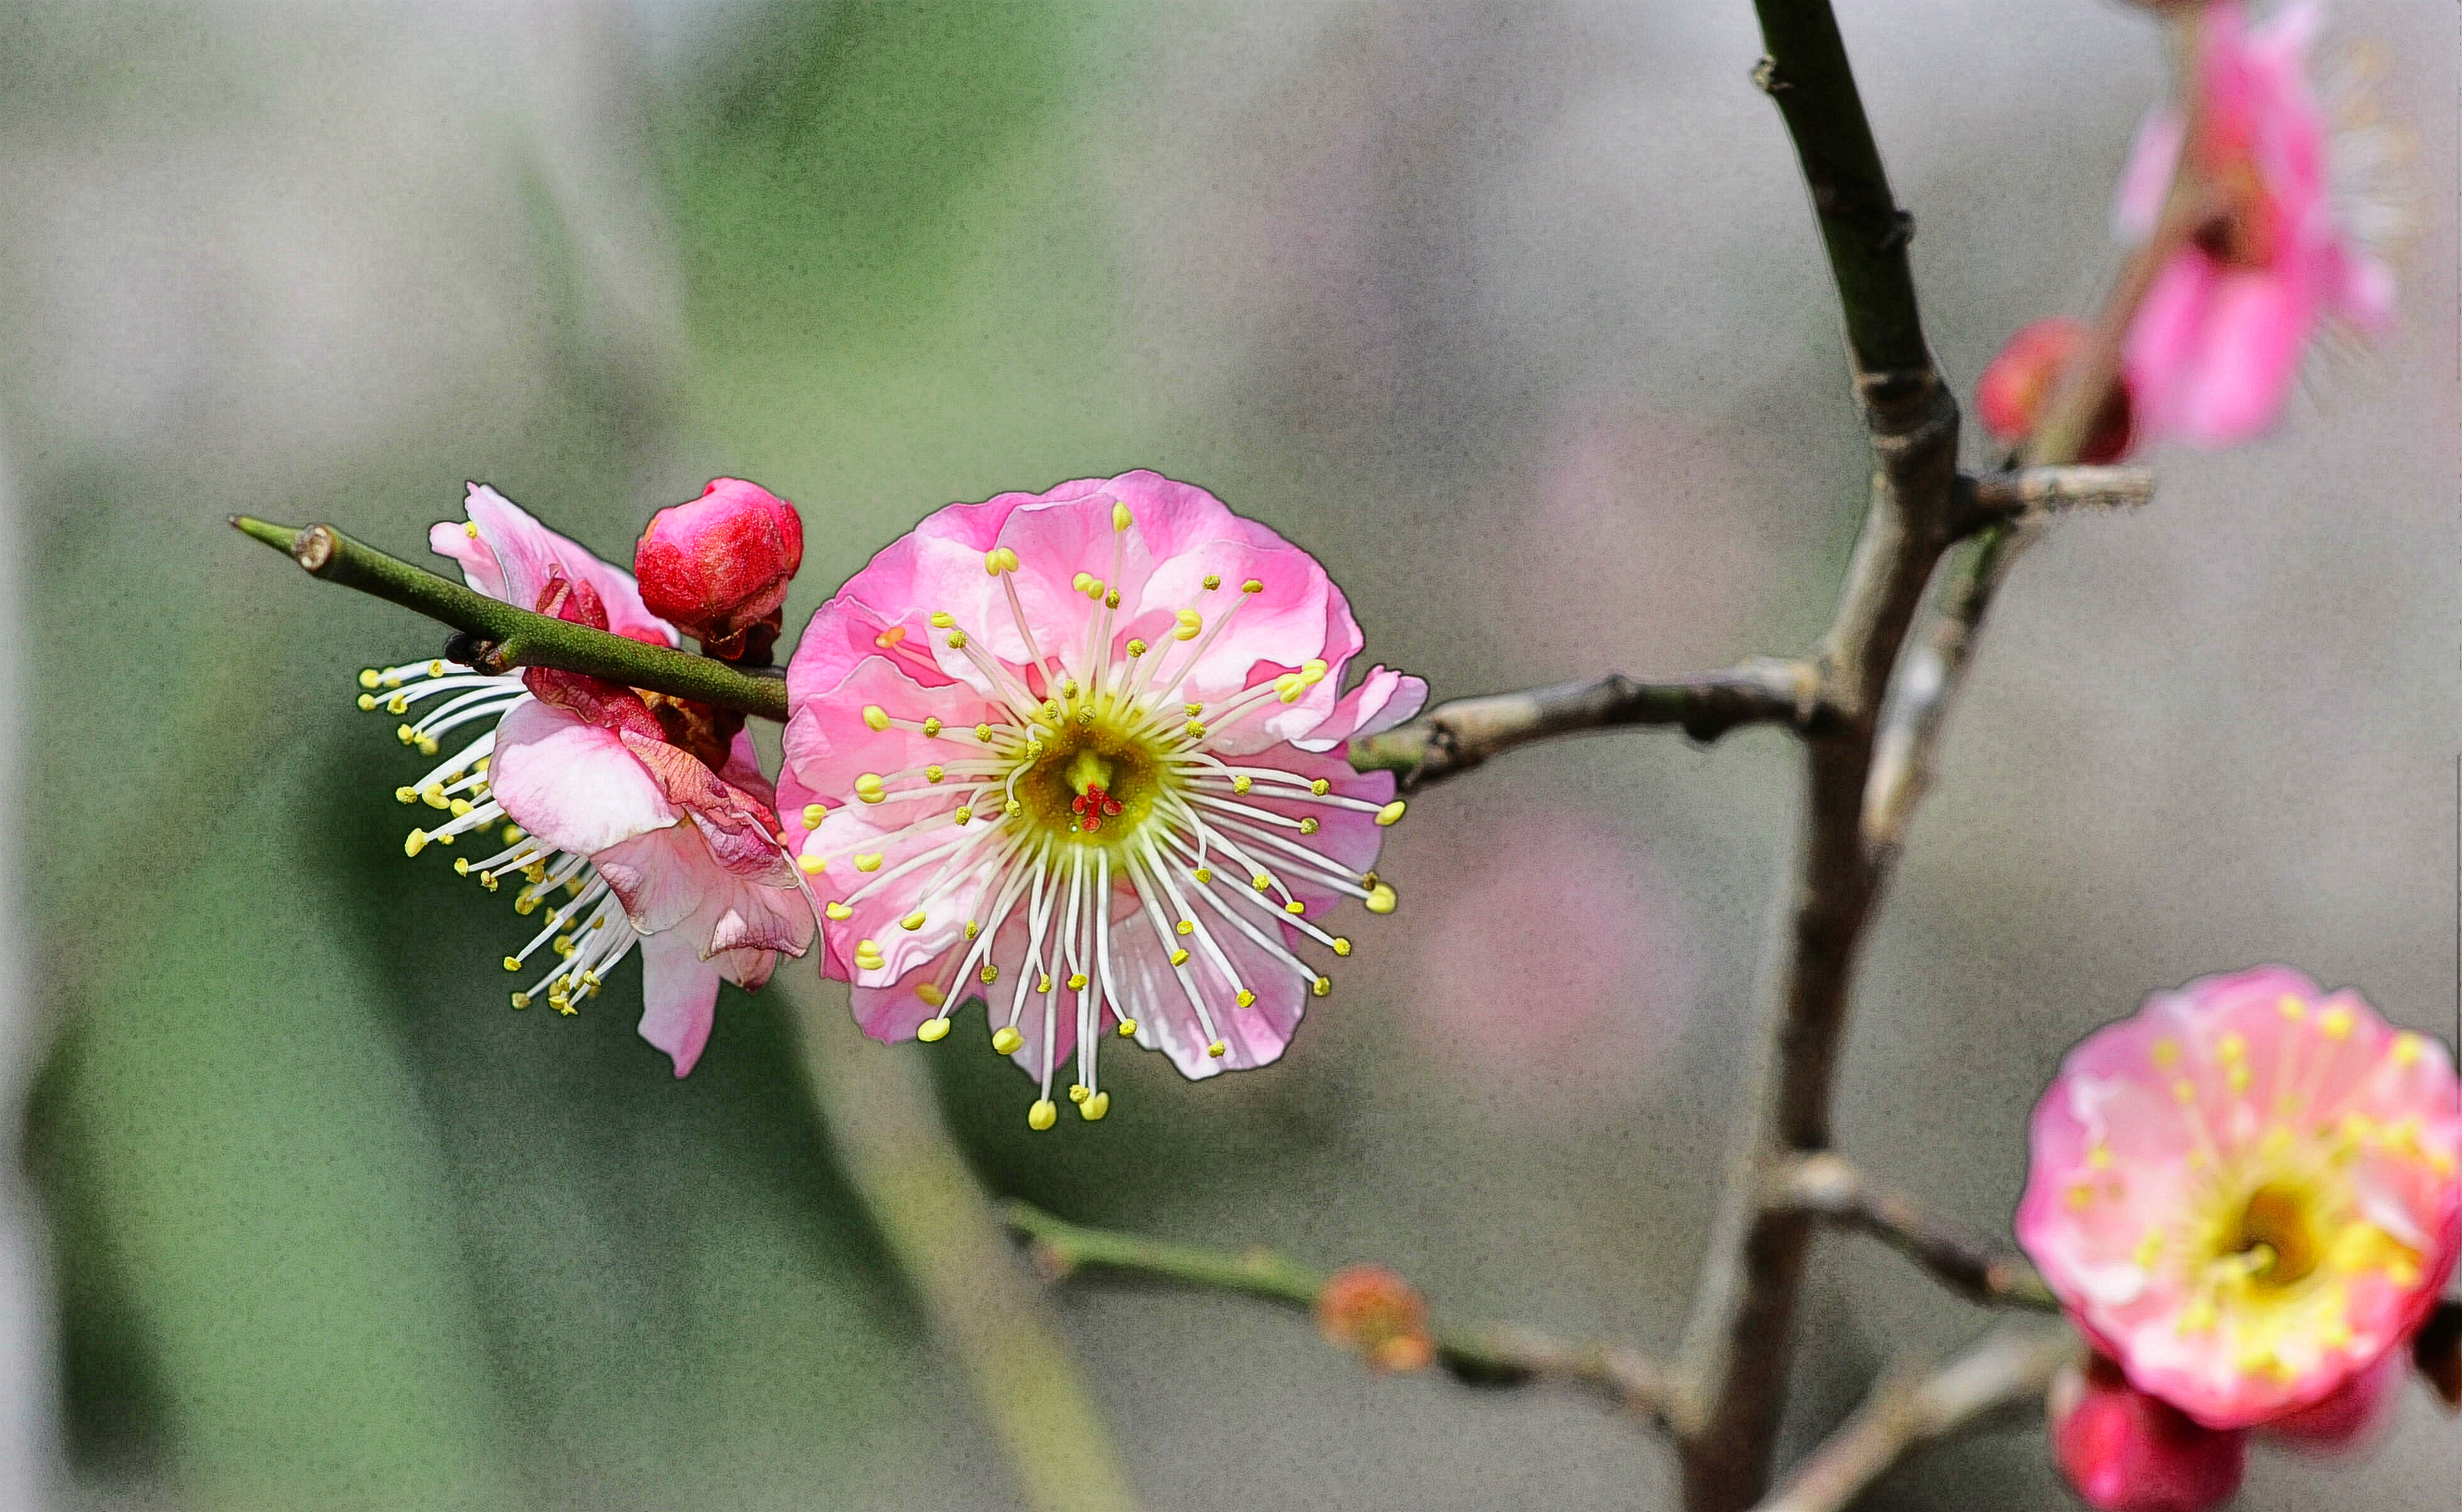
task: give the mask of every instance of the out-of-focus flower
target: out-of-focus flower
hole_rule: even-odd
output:
[[[1097,1085],[1096,1045],[1110,1023],[1192,1077],[1272,1062],[1330,979],[1296,953],[1305,940],[1345,957],[1352,946],[1322,920],[1344,898],[1391,913],[1395,892],[1373,872],[1384,828],[1401,815],[1391,774],[1355,772],[1340,755],[1346,741],[1399,724],[1422,704],[1424,683],[1380,667],[1337,698],[1345,666],[1363,642],[1342,594],[1312,557],[1197,488],[1138,472],[942,508],[875,558],[808,625],[790,662],[782,794],[802,867],[827,902],[826,970],[853,981],[858,1020],[875,1038],[939,1040],[968,995],[989,1002],[994,1045],[1038,1081],[1028,1126],[1051,1127],[1054,1069],[1075,1054],[1074,1100],[1087,1119],[1102,1118],[1111,1099]]]
[[[1364,1264],[1346,1267],[1328,1278],[1319,1293],[1314,1311],[1321,1331],[1330,1344],[1358,1350],[1374,1370],[1405,1372],[1425,1368],[1436,1355],[1425,1302],[1406,1279],[1383,1264]]]
[[[1987,428],[2001,442],[2013,444],[2030,438],[2057,392],[2064,372],[2084,347],[2088,334],[2082,322],[2053,315],[2021,327],[1986,367],[1976,385],[1976,410]],[[2095,464],[2116,462],[2127,454],[2134,443],[2135,421],[2126,375],[2113,387],[2075,460]]]
[[[2110,1359],[2098,1355],[2063,1367],[2054,1379],[2047,1397],[2047,1427],[2056,1463],[2080,1498],[2102,1512],[2202,1512],[2228,1500],[2238,1489],[2246,1464],[2248,1435],[2245,1431],[2204,1428],[2165,1401],[2136,1390]]]
[[[2371,333],[2389,321],[2395,293],[2391,270],[2356,233],[2371,213],[2347,212],[2336,204],[2328,119],[2308,77],[2307,53],[2322,23],[2322,8],[2302,0],[2252,27],[2237,0],[2217,0],[2183,19],[2194,32],[2194,136],[2178,107],[2159,105],[2146,119],[2118,190],[2114,222],[2125,239],[2141,243],[2157,226],[2179,169],[2221,201],[2201,232],[2164,262],[2136,314],[2124,349],[2126,369],[2143,435],[2214,447],[2242,442],[2265,430],[2281,412],[2320,323],[2332,318]]]
[[[445,735],[477,724],[483,731],[395,796],[447,812],[443,823],[409,832],[406,853],[503,828],[496,854],[454,865],[493,892],[506,877],[520,877],[516,913],[548,912],[539,931],[504,964],[518,972],[544,949],[557,958],[545,976],[510,999],[517,1009],[542,999],[570,1015],[638,941],[643,952],[644,1006],[639,1032],[687,1073],[706,1041],[720,978],[756,988],[770,974],[777,951],[800,955],[814,928],[783,856],[768,788],[739,717],[576,674],[540,669],[493,677],[432,661],[363,671],[360,707],[402,715],[431,705],[397,731],[402,742],[435,757]],[[645,609],[631,578],[480,484],[469,485],[464,519],[433,528],[431,548],[458,562],[469,586],[495,598],[654,644],[673,645],[677,632]]]
[[[2091,1034],[2070,1052],[2032,1117],[2028,1184],[2017,1217],[2017,1235],[2081,1329],[2124,1369],[2130,1383],[2214,1429],[2278,1423],[2354,1386],[2428,1318],[2462,1242],[2462,1101],[2449,1051],[2428,1036],[2390,1027],[2353,991],[2325,994],[2300,972],[2271,965],[2205,979],[2150,998],[2137,1015]],[[2335,1429],[2335,1411],[2285,1428],[2313,1440]]]
[[[699,499],[660,510],[651,520],[637,544],[635,567],[646,610],[700,640],[706,654],[730,659],[766,659],[777,635],[785,594],[802,561],[801,519],[791,504],[745,480],[713,479]]]

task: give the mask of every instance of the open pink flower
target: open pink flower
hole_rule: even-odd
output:
[[[2429,1317],[2462,1242],[2462,1096],[2448,1050],[2430,1037],[2390,1027],[2353,991],[2325,994],[2298,971],[2271,965],[2193,982],[2175,993],[2155,993],[2135,1016],[2094,1032],[2072,1050],[2032,1116],[2028,1184],[2017,1218],[2017,1235],[2083,1331],[2122,1367],[2131,1384],[2214,1429],[2273,1424],[2312,1441],[2355,1431],[2366,1415],[2352,1397],[2302,1423],[2291,1415],[2371,1385],[2366,1377]]]
[[[363,672],[361,706],[408,715],[421,702],[431,706],[397,730],[402,741],[434,757],[444,735],[472,724],[484,729],[397,797],[446,811],[445,821],[407,836],[407,854],[505,826],[497,854],[455,864],[492,891],[504,876],[520,876],[516,912],[549,911],[538,933],[504,964],[515,972],[545,949],[557,963],[511,1002],[517,1009],[542,998],[570,1015],[638,941],[643,956],[643,1038],[669,1054],[680,1076],[690,1070],[707,1039],[721,978],[755,988],[770,976],[778,951],[800,956],[814,929],[777,838],[772,794],[737,717],[581,675],[538,669],[492,677],[434,661]],[[459,563],[469,585],[490,596],[655,644],[674,644],[676,630],[645,610],[632,579],[482,485],[469,485],[465,521],[438,524],[430,544]]]
[[[2262,25],[2251,26],[2237,0],[2218,0],[2194,13],[2197,132],[2189,169],[2223,196],[2226,208],[2203,232],[2170,257],[2158,272],[2127,335],[2124,366],[2142,435],[2215,447],[2245,441],[2266,429],[2282,411],[2314,332],[2329,317],[2372,332],[2390,319],[2394,282],[2389,269],[2361,243],[2337,208],[2329,175],[2329,124],[2307,76],[2307,51],[2322,21],[2320,6],[2291,3]],[[2188,129],[2180,111],[2168,103],[2149,113],[2119,187],[2114,220],[2126,240],[2143,241],[2155,227],[2181,160]]]
[[[1372,871],[1384,827],[1401,815],[1391,774],[1355,772],[1339,753],[1346,741],[1407,720],[1425,699],[1423,682],[1380,667],[1337,698],[1345,667],[1363,641],[1342,594],[1312,557],[1199,489],[1143,471],[944,508],[878,555],[811,619],[789,664],[783,800],[802,866],[827,902],[826,970],[853,981],[857,1017],[875,1038],[938,1040],[969,994],[989,1002],[994,1044],[1038,1081],[1029,1126],[1051,1127],[1054,1069],[1074,1055],[1080,1112],[1100,1119],[1111,1100],[1097,1084],[1096,1045],[1107,1025],[1165,1054],[1190,1078],[1274,1061],[1328,979],[1297,953],[1306,940],[1346,956],[1351,945],[1320,922],[1344,898],[1391,913],[1395,894]]]

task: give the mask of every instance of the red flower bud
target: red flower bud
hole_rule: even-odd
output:
[[[802,527],[794,507],[748,481],[723,478],[712,481],[699,499],[661,510],[651,520],[637,548],[636,572],[644,604],[653,613],[702,641],[704,652],[729,659],[767,656],[775,639],[788,585],[802,562]]]
[[[1976,388],[1976,410],[1985,426],[2005,443],[2022,441],[2032,434],[2057,392],[2063,373],[2084,348],[2089,335],[2084,325],[2070,318],[2055,316],[2036,321],[2019,330],[1983,372]],[[2134,416],[2125,378],[2114,381],[2114,386],[2075,461],[2097,464],[2114,462],[2127,455],[2134,443]]]
[[[1384,1265],[1370,1264],[1350,1266],[1329,1277],[1320,1292],[1315,1310],[1320,1329],[1330,1343],[1358,1350],[1374,1370],[1406,1372],[1423,1368],[1433,1360],[1435,1350],[1423,1299],[1404,1278]]]
[[[2098,1354],[2084,1365],[2065,1365],[2054,1379],[2048,1396],[2048,1431],[2058,1467],[2082,1500],[2103,1512],[2203,1512],[2228,1500],[2237,1490],[2246,1465],[2247,1431],[2205,1429],[2171,1405],[2130,1387],[2117,1364]]]

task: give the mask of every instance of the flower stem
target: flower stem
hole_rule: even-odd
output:
[[[1328,1277],[1273,1252],[1256,1248],[1236,1255],[1074,1224],[1022,1201],[1011,1200],[1003,1210],[1008,1228],[1028,1242],[1039,1267],[1055,1280],[1090,1271],[1244,1295],[1304,1310],[1313,1310]],[[1672,1379],[1664,1367],[1617,1347],[1556,1339],[1529,1328],[1491,1325],[1445,1327],[1433,1326],[1437,1361],[1452,1374],[1470,1384],[1506,1387],[1552,1380],[1591,1390],[1624,1410],[1661,1423],[1673,1400]]]
[[[599,676],[627,684],[783,722],[788,712],[783,680],[748,675],[715,659],[647,643],[508,605],[346,536],[327,524],[294,528],[235,514],[229,522],[243,533],[290,555],[310,574],[409,608],[464,633],[451,657],[492,673],[527,664]]]

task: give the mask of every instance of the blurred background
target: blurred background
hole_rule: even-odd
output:
[[[0,16],[0,480],[24,659],[4,668],[18,803],[0,810],[20,920],[1,940],[9,1125],[25,1142],[0,1187],[0,1505],[113,1508],[1004,1508],[1015,1495],[991,1439],[809,1112],[784,1004],[726,989],[711,1048],[687,1081],[636,1036],[637,967],[576,1018],[508,1011],[498,959],[525,929],[435,855],[406,862],[393,788],[423,765],[352,702],[357,667],[431,654],[443,632],[387,605],[319,587],[222,525],[229,510],[331,521],[408,556],[480,478],[619,562],[650,511],[734,473],[796,500],[811,543],[789,623],[934,506],[1143,465],[1200,484],[1316,551],[1350,594],[1375,658],[1427,674],[1440,697],[1616,670],[1673,672],[1804,645],[1824,622],[1861,507],[1863,458],[1829,288],[1744,3],[762,4],[42,5]],[[1869,954],[1841,1100],[1845,1147],[1964,1221],[2003,1232],[2023,1171],[2022,1115],[2071,1040],[2191,975],[2278,959],[2450,1034],[2461,608],[2451,18],[2400,0],[2346,0],[2333,40],[2373,39],[2381,111],[2418,136],[2404,326],[2373,350],[2323,359],[2280,436],[2230,456],[2167,455],[2156,508],[2062,526],[2010,589]],[[1787,742],[1760,731],[1703,753],[1662,732],[1519,753],[1419,801],[1389,850],[1404,897],[1278,1067],[1192,1089],[1156,1060],[1123,1066],[1110,1120],[1027,1134],[1023,1083],[965,1034],[924,1057],[983,1180],[1091,1223],[1402,1269],[1446,1310],[1672,1348],[1716,1188],[1761,922],[1793,801]],[[1053,1306],[1155,1509],[1662,1507],[1666,1458],[1584,1398],[1370,1375],[1294,1317],[1213,1296],[1075,1287]],[[1914,240],[1930,334],[1959,390],[2019,322],[2090,305],[2108,272],[2107,190],[2164,70],[2151,24],[2113,0],[1851,0],[1840,10]],[[1868,1244],[1822,1242],[1789,1442],[1832,1425],[1894,1351],[1954,1350],[1986,1321]],[[2340,1465],[2259,1454],[2242,1505],[2450,1508],[2462,1436],[2414,1385],[2388,1438]],[[2030,1421],[1939,1449],[1890,1478],[1874,1506],[2066,1506]]]

